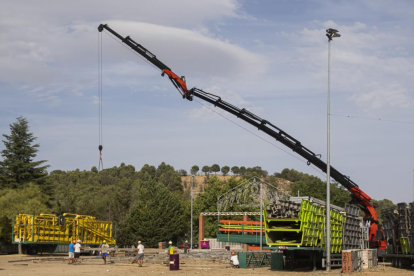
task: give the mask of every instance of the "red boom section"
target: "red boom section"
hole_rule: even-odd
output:
[[[357,203],[366,208],[365,214],[365,218],[371,221],[370,228],[370,235],[369,239],[376,238],[378,226],[377,215],[377,213],[375,209],[371,204],[369,201],[372,199],[358,187],[355,187],[349,190],[352,194],[355,199],[359,202]]]
[[[170,70],[168,69],[163,69],[163,72],[169,76],[170,78],[171,79],[175,81],[175,82],[186,96],[188,92],[188,90],[186,84],[182,79]]]

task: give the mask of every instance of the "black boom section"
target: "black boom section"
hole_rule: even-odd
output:
[[[98,27],[98,31],[101,32],[105,29],[106,30],[119,39],[133,50],[137,52],[145,58],[154,65],[161,70],[166,70],[164,69],[170,70],[170,68],[156,58],[156,56],[149,51],[144,47],[133,40],[128,36],[124,38],[119,34],[113,30],[106,24],[102,24]]]
[[[240,109],[222,100],[220,97],[196,88],[192,88],[190,91],[190,95],[194,96],[210,103],[232,114],[259,129],[283,144],[304,158],[308,161],[308,165],[313,164],[321,170],[326,173],[327,168],[327,164],[320,159],[320,155],[317,155],[302,145],[301,142],[289,135],[281,129],[245,109]],[[331,177],[339,183],[349,190],[358,186],[357,184],[331,166]]]

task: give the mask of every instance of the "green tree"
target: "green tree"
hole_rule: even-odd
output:
[[[199,170],[199,167],[196,165],[194,165],[193,167],[192,165],[191,172],[192,175],[196,175]]]
[[[225,176],[229,173],[230,169],[230,167],[228,166],[223,166],[221,169],[222,174]]]
[[[179,176],[187,176],[187,171],[183,169],[181,169],[177,172],[181,175]]]
[[[143,240],[148,247],[156,247],[159,241],[176,240],[182,234],[185,224],[184,215],[184,208],[182,200],[178,194],[170,192],[167,187],[152,180],[147,183],[141,183],[139,188],[138,199],[137,203],[131,209],[126,218],[125,222],[121,227],[120,232],[125,238],[125,244],[135,244],[137,240]]]
[[[247,170],[246,169],[244,166],[241,166],[239,170],[239,174],[242,176],[244,176],[245,175]]]
[[[32,183],[28,183],[28,184],[21,188],[15,189],[4,189],[0,191],[0,208],[1,212],[0,219],[0,242],[10,242],[12,225],[11,224],[13,215],[24,214],[33,214],[48,213],[49,210],[46,204],[46,200],[47,200],[38,185]]]
[[[50,166],[44,164],[47,160],[35,161],[33,160],[37,155],[39,144],[33,144],[37,137],[34,137],[33,133],[29,133],[29,127],[28,122],[24,117],[19,117],[16,122],[10,125],[10,135],[2,134],[6,138],[3,141],[5,148],[1,153],[4,161],[0,161],[0,188],[8,187],[13,188],[21,187],[24,183],[31,182],[35,182],[39,184],[43,183],[47,174],[46,169]]]
[[[382,223],[382,218],[381,213],[382,215],[382,210],[390,208],[395,208],[396,206],[392,201],[388,199],[378,200],[372,199],[371,204],[374,205],[375,208],[377,212],[377,217],[380,223]]]
[[[302,178],[303,174],[293,169],[290,169],[286,168],[280,173],[275,173],[274,175],[275,177],[285,179],[290,181],[293,182],[299,181]]]
[[[236,175],[238,175],[240,171],[240,168],[238,166],[234,166],[231,168],[231,172]]]
[[[210,168],[212,172],[216,173],[215,174],[220,171],[220,166],[217,164],[213,164]]]
[[[204,166],[203,165],[202,170],[205,174],[207,177],[210,171],[210,167],[208,166]]]
[[[297,196],[298,192],[302,196],[309,196],[314,197],[321,200],[326,200],[326,183],[317,177],[307,174],[299,172],[294,170],[284,169],[281,174],[274,174],[279,176],[281,176],[291,179],[290,190],[291,195]],[[333,182],[330,187],[331,193],[331,203],[338,206],[343,207],[350,201],[350,193],[344,187],[337,183]]]
[[[156,179],[158,182],[162,183],[170,189],[170,191],[178,191],[182,192],[183,191],[183,187],[181,181],[181,177],[179,173],[175,171],[173,166],[168,165],[163,162],[157,167],[156,172],[155,171]]]

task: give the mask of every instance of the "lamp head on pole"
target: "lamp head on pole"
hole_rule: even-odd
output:
[[[326,30],[326,36],[327,36],[329,41],[331,41],[333,37],[338,37],[342,36],[337,32],[339,31],[331,28],[330,28]]]

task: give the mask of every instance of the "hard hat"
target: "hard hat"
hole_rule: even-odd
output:
[[[232,252],[231,255],[235,255],[235,252]]]
[[[77,240],[78,243],[81,243],[81,240]]]
[[[172,241],[169,241],[169,244],[172,244]]]
[[[103,243],[106,243],[106,240],[104,240]]]
[[[188,240],[184,241],[187,243],[188,243]]]
[[[142,241],[138,241],[139,245],[141,242]]]

